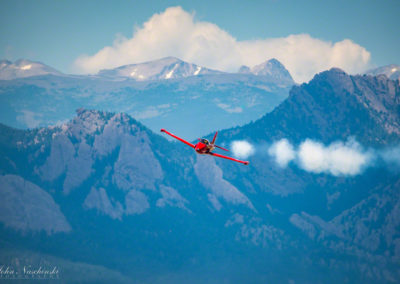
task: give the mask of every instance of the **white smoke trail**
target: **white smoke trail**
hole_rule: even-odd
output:
[[[235,157],[243,159],[245,159],[254,154],[255,152],[254,146],[248,142],[244,140],[239,140],[241,141],[233,141],[231,145],[231,149]]]
[[[280,167],[286,167],[290,161],[291,161],[296,158],[296,154],[292,146],[287,139],[282,139],[272,145],[268,150],[268,154],[273,157],[277,163]]]
[[[320,143],[308,139],[300,145],[297,154],[297,160],[300,167],[305,170],[316,173],[329,173],[335,176],[346,175],[358,175],[366,167],[371,159],[371,154],[368,153],[362,150],[361,146],[353,140],[351,140],[345,143],[341,142],[337,142],[326,146]]]
[[[318,173],[328,173],[335,176],[356,175],[362,172],[362,170],[368,166],[373,156],[370,151],[364,151],[361,146],[355,140],[351,139],[344,143],[342,142],[336,142],[326,146],[321,143],[308,139],[301,143],[296,151],[292,144],[286,139],[282,139],[269,146],[268,153],[280,167],[286,167],[291,161],[295,161],[300,168],[309,172]]]
[[[254,145],[245,140],[233,141],[231,145],[231,149],[235,157],[245,159],[255,154],[261,155],[267,152],[280,167],[285,168],[291,163],[308,172],[315,173],[323,173],[330,174],[334,176],[354,176],[360,174],[369,167],[383,165],[388,168],[398,170],[400,169],[400,145],[395,147],[389,147],[382,150],[370,149],[367,150],[358,143],[355,139],[351,138],[344,142],[339,141],[326,145],[320,142],[310,139],[306,139],[296,147],[285,138],[272,143],[265,152],[264,146],[260,145]]]

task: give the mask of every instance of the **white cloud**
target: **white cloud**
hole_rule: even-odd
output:
[[[286,167],[288,163],[294,159],[296,154],[294,150],[292,145],[289,143],[287,139],[282,139],[277,142],[274,143],[268,150],[268,154],[274,158],[278,165],[282,167]]]
[[[235,73],[241,65],[253,66],[275,57],[284,64],[290,72],[296,82],[303,82],[309,80],[316,73],[334,67],[338,67],[350,73],[362,72],[367,68],[370,57],[370,53],[363,47],[347,39],[334,43],[314,38],[307,34],[290,35],[286,37],[255,40],[239,41],[216,25],[208,22],[197,21],[193,14],[186,12],[180,7],[171,7],[159,14],[155,14],[141,27],[136,27],[131,39],[119,36],[111,46],[106,46],[93,55],[83,55],[76,59],[75,64],[77,71],[84,73],[94,73],[102,69],[111,68],[127,64],[138,63],[169,56],[174,56],[206,67]]]
[[[243,140],[239,141],[233,141],[231,145],[231,148],[234,155],[235,156],[239,158],[246,158],[254,154],[255,151],[253,146],[248,142]]]

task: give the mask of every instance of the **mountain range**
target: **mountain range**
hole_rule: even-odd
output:
[[[326,145],[352,138],[369,151],[381,151],[398,147],[400,139],[400,82],[383,76],[358,75],[353,77],[338,69],[333,69],[316,75],[309,83],[293,87],[288,97],[271,112],[265,108],[264,116],[252,122],[220,131],[217,143],[228,148],[232,141],[244,140],[257,146],[256,153],[249,158],[250,166],[245,166],[221,159],[196,155],[192,149],[181,143],[167,140],[127,114],[80,108],[73,119],[57,126],[20,130],[4,125],[0,125],[0,170],[2,205],[0,212],[2,250],[0,256],[2,263],[11,263],[19,269],[37,259],[60,266],[61,280],[67,283],[74,281],[108,283],[110,278],[101,280],[101,275],[109,275],[118,283],[335,283],[399,283],[400,238],[399,199],[400,180],[395,163],[389,168],[378,161],[357,175],[336,175],[310,172],[291,164],[284,168],[275,163],[266,150],[273,142],[284,138],[296,145],[310,138]]]
[[[138,81],[153,80],[175,79],[207,74],[221,74],[222,72],[209,69],[193,64],[185,62],[175,57],[167,57],[159,60],[137,64],[125,65],[114,69],[106,70],[101,70],[97,75],[113,78],[119,78],[117,77],[134,79]]]
[[[29,73],[18,73],[20,77],[8,77],[13,80],[0,80],[0,122],[22,129],[60,124],[71,119],[78,108],[98,109],[113,112],[124,112],[134,117],[154,131],[164,128],[173,127],[175,132],[189,139],[194,139],[211,131],[244,124],[257,119],[276,106],[287,97],[289,91],[294,82],[287,70],[275,60],[269,60],[260,74],[226,73],[212,70],[170,57],[151,62],[124,66],[110,70],[102,70],[96,75],[85,76],[67,75],[55,72],[44,73],[43,70],[50,70],[47,66],[25,61],[24,66],[31,66],[29,70],[22,70],[20,66],[17,72],[31,72]],[[1,78],[5,78],[10,70],[15,70],[14,65],[23,66],[20,62],[7,65]]]

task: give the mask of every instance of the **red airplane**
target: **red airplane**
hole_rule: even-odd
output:
[[[211,143],[206,139],[198,139],[199,141],[196,145],[193,144],[169,132],[164,129],[161,129],[161,132],[163,132],[182,142],[195,149],[195,151],[199,154],[206,154],[230,160],[241,163],[247,165],[250,163],[247,161],[243,161],[230,157],[222,155],[215,153],[211,152],[216,148],[218,148],[226,151],[230,151],[217,145],[215,145],[215,142],[218,132],[216,132]]]

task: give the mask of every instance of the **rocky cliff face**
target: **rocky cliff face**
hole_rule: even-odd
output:
[[[1,190],[0,192],[2,203],[0,211],[0,221],[6,226],[24,233],[44,231],[49,235],[55,233],[71,231],[71,227],[65,217],[60,210],[59,205],[57,205],[51,195],[41,188],[19,176],[13,175],[4,175],[0,177]]]
[[[121,219],[124,215],[141,214],[155,206],[160,207],[171,206],[191,211],[190,201],[180,194],[182,186],[192,179],[187,177],[191,172],[197,180],[192,186],[202,185],[207,189],[202,194],[212,201],[221,198],[230,204],[243,204],[252,209],[251,203],[243,193],[223,179],[221,169],[207,157],[197,157],[188,149],[159,137],[125,114],[117,114],[79,109],[76,117],[70,122],[58,127],[21,132],[21,136],[15,137],[10,144],[2,147],[9,147],[13,150],[4,152],[3,163],[8,165],[15,174],[25,169],[29,178],[52,189],[55,193],[67,197],[77,192],[87,194],[81,206],[88,210],[95,210],[114,219]],[[50,195],[34,184],[29,183],[24,186],[25,182],[21,177],[4,175],[4,184],[9,184],[3,193],[20,195],[14,191],[18,189],[29,191],[26,186],[44,194],[52,200]],[[18,164],[11,159],[13,154],[22,154],[23,163]],[[157,197],[154,205],[149,199]],[[3,132],[12,131],[3,126]],[[11,187],[13,179],[16,179],[15,186]],[[65,231],[70,231],[69,226],[65,225]],[[170,167],[178,169],[171,172]],[[11,208],[7,214],[13,214]],[[3,166],[5,173],[7,166]],[[170,175],[174,176],[171,181]]]
[[[339,139],[345,140],[348,136],[353,136],[369,145],[380,145],[399,141],[400,118],[398,109],[400,97],[400,87],[398,81],[394,81],[385,77],[359,76],[350,76],[339,69],[333,69],[316,75],[310,83],[297,86],[292,89],[288,98],[272,112],[257,121],[237,130],[225,133],[237,133],[253,139],[261,139],[266,141],[286,137],[299,141],[306,138],[314,138],[327,143]]]

